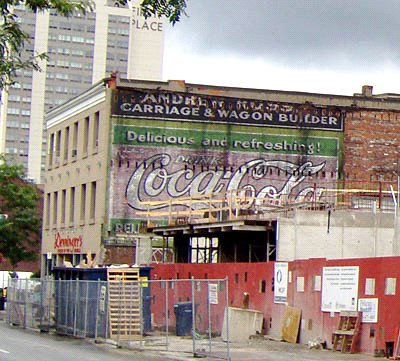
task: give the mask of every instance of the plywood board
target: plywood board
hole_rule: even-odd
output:
[[[292,343],[297,343],[298,336],[301,318],[301,310],[293,307],[288,306],[285,311],[283,318],[282,327],[282,340]]]

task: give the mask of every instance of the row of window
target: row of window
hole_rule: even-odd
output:
[[[97,153],[99,140],[100,116],[100,112],[95,112],[92,116],[88,116],[81,120],[79,120],[61,130],[49,134],[48,151],[49,156],[48,161],[48,166],[50,170],[53,166],[57,167],[61,165],[60,163],[66,164],[70,161],[76,161],[77,157],[87,157],[90,149],[92,153]]]
[[[31,103],[31,97],[22,97],[19,95],[13,94],[9,94],[8,99],[9,102],[13,101],[18,102],[20,102],[22,99],[22,102],[29,103]]]
[[[129,28],[109,28],[108,30],[108,34],[116,34],[124,36],[129,36]]]
[[[29,129],[31,124],[22,122],[12,120],[8,120],[7,123],[7,128],[25,129]]]
[[[71,31],[85,32],[94,33],[95,31],[95,25],[85,25],[81,23],[65,22],[58,22],[60,23],[51,22],[49,27],[52,29],[73,30]]]
[[[31,113],[30,110],[26,109],[12,108],[8,107],[7,110],[7,114],[18,115],[26,116],[30,116]]]
[[[15,83],[11,85],[12,88],[17,89],[29,90],[29,92],[32,88],[32,84],[30,83]]]
[[[49,34],[49,41],[60,41],[77,43],[86,44],[94,44],[94,38],[87,38],[80,36],[74,36],[63,34],[57,34],[59,35],[53,34]]]
[[[85,83],[91,83],[91,77],[89,76],[84,76],[80,74],[73,74],[59,73],[55,73],[47,72],[46,74],[46,78],[49,79],[65,80],[67,81]]]
[[[64,86],[58,85],[60,86],[49,86],[47,85],[45,89],[47,93],[48,92],[55,93],[68,94],[75,95],[80,94],[82,90],[78,88],[71,88]]]
[[[54,61],[56,60],[50,60],[48,63],[49,66],[55,66],[59,67],[77,69],[81,69],[92,70],[93,66],[92,67],[92,63],[83,63],[74,61],[64,60],[60,60]]]
[[[95,222],[96,214],[97,181],[92,182],[83,184],[82,185],[46,194],[45,211],[45,217],[44,222],[45,228],[49,229],[51,227],[55,228],[72,227],[76,226],[76,220],[81,225]]]
[[[48,53],[53,54],[69,55],[78,56],[84,57],[85,56],[89,58],[93,58],[93,50],[87,51],[80,49],[60,48],[55,48],[49,47],[48,52]]]

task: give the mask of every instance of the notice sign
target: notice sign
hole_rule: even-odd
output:
[[[286,303],[287,301],[288,278],[288,263],[284,262],[286,263],[277,262],[276,264],[275,262],[274,277],[274,302],[277,303]]]
[[[218,304],[218,285],[216,284],[208,284],[208,293],[209,303],[212,304]]]
[[[363,313],[362,314],[362,322],[365,323],[376,323],[378,320],[378,298],[362,298],[364,299],[359,299],[358,306],[358,310]]]
[[[359,266],[351,266],[345,267],[323,267],[322,293],[321,310],[325,312],[356,311],[357,311],[358,285]]]
[[[106,293],[107,291],[106,286],[101,286],[100,290],[99,299],[99,309],[101,314],[104,314],[105,312]]]

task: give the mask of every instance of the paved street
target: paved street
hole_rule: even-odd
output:
[[[30,361],[34,360],[47,361],[69,361],[73,360],[92,361],[118,361],[127,360],[148,361],[163,360],[163,358],[158,358],[155,356],[147,355],[142,352],[120,349],[104,344],[96,344],[83,340],[79,340],[68,337],[56,336],[48,334],[42,334],[38,332],[8,326],[5,322],[0,322],[0,361]]]
[[[92,341],[54,335],[31,330],[24,330],[20,328],[11,326],[0,320],[0,361],[29,361],[33,360],[48,361],[70,361],[74,359],[82,361],[120,361],[124,360],[137,361],[160,361],[170,360],[181,361],[198,360],[189,352],[181,352],[185,349],[191,349],[192,342],[190,338],[170,337],[170,350],[176,351],[150,350],[139,351],[120,348],[107,344],[97,344]],[[385,360],[385,358],[376,358],[371,355],[355,354],[344,354],[327,350],[310,350],[304,345],[281,342],[262,338],[253,340],[243,344],[232,344],[230,348],[231,361],[238,361],[258,360],[269,361],[326,361],[330,360],[351,361],[370,361]],[[217,360],[219,355],[222,360],[226,355],[226,345],[221,344],[213,350],[214,358],[200,358],[205,361]]]

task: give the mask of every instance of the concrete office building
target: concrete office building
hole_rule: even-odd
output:
[[[46,111],[81,93],[94,83],[116,71],[124,77],[140,79],[160,80],[162,71],[163,47],[164,36],[163,21],[157,18],[144,19],[140,14],[138,0],[130,1],[126,8],[116,7],[112,0],[95,0],[95,10],[85,15],[66,18],[51,12],[34,14],[21,7],[15,9],[16,14],[22,19],[24,30],[31,35],[31,42],[27,49],[36,52],[47,52],[50,60],[42,63],[43,72],[19,71],[16,84],[10,88],[8,93],[1,94],[0,115],[0,153],[4,153],[8,156],[13,156],[26,167],[28,176],[37,182],[41,180],[45,157],[46,147],[45,126],[43,118]]]

